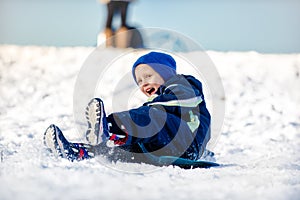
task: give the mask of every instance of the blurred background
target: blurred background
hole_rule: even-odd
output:
[[[128,24],[137,28],[160,27],[174,30],[192,38],[207,50],[224,51],[255,51],[263,53],[300,53],[300,0],[194,0],[136,0],[128,6]],[[103,31],[107,14],[106,5],[101,3],[97,0],[0,0],[0,44],[29,45],[58,46],[96,46],[97,34]],[[113,23],[120,23],[119,19]]]

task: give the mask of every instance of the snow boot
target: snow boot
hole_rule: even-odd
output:
[[[67,140],[64,136],[60,129],[56,126],[52,124],[47,129],[44,134],[44,143],[47,148],[53,153],[57,156],[69,159],[70,161],[87,159],[92,158],[95,156],[94,150],[93,146],[87,144],[79,143],[72,143],[68,141]]]
[[[109,138],[109,134],[107,121],[105,112],[104,108],[104,104],[102,100],[98,98],[93,98],[88,104],[86,108],[86,113],[85,111],[87,121],[88,123],[88,128],[86,132],[86,140],[92,145],[98,145],[98,144],[108,140]]]

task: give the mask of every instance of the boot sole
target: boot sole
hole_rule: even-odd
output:
[[[86,140],[87,140],[89,144],[96,145],[102,142],[103,141],[102,137],[103,133],[103,125],[101,122],[103,121],[104,115],[104,107],[103,103],[100,99],[94,98],[89,102],[87,107],[86,108],[86,113],[85,111],[87,121],[88,123],[88,128],[86,132]]]
[[[63,143],[60,139],[60,137],[64,137],[62,134],[61,130],[56,126],[52,124],[46,130],[44,136],[44,143],[47,148],[56,156],[59,157],[63,157],[67,158],[67,156],[65,152],[64,153],[64,148]],[[65,137],[64,139],[66,140]]]

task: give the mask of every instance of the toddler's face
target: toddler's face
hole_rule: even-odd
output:
[[[149,97],[154,94],[155,94],[158,89],[164,82],[163,78],[154,70],[148,65],[146,64],[141,64],[136,67],[135,72],[136,80],[140,89],[145,95]]]

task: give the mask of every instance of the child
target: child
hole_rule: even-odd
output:
[[[86,138],[89,144],[77,143],[71,143],[67,141],[58,127],[52,124],[46,131],[44,137],[46,146],[53,152],[59,156],[68,158],[70,160],[79,160],[93,157],[98,154],[108,154],[109,149],[113,148],[115,152],[112,157],[115,159],[127,160],[125,154],[133,155],[136,162],[151,162],[149,155],[158,157],[163,156],[174,156],[192,160],[196,160],[200,158],[204,151],[207,143],[210,138],[210,122],[211,118],[204,99],[201,82],[189,75],[180,75],[176,73],[176,62],[170,55],[158,52],[151,52],[137,59],[132,68],[132,74],[135,81],[143,93],[149,97],[149,101],[144,103],[141,107],[127,111],[112,113],[106,117],[104,105],[101,99],[96,98],[91,100],[86,109],[86,116],[88,123],[88,129],[86,133]]]

